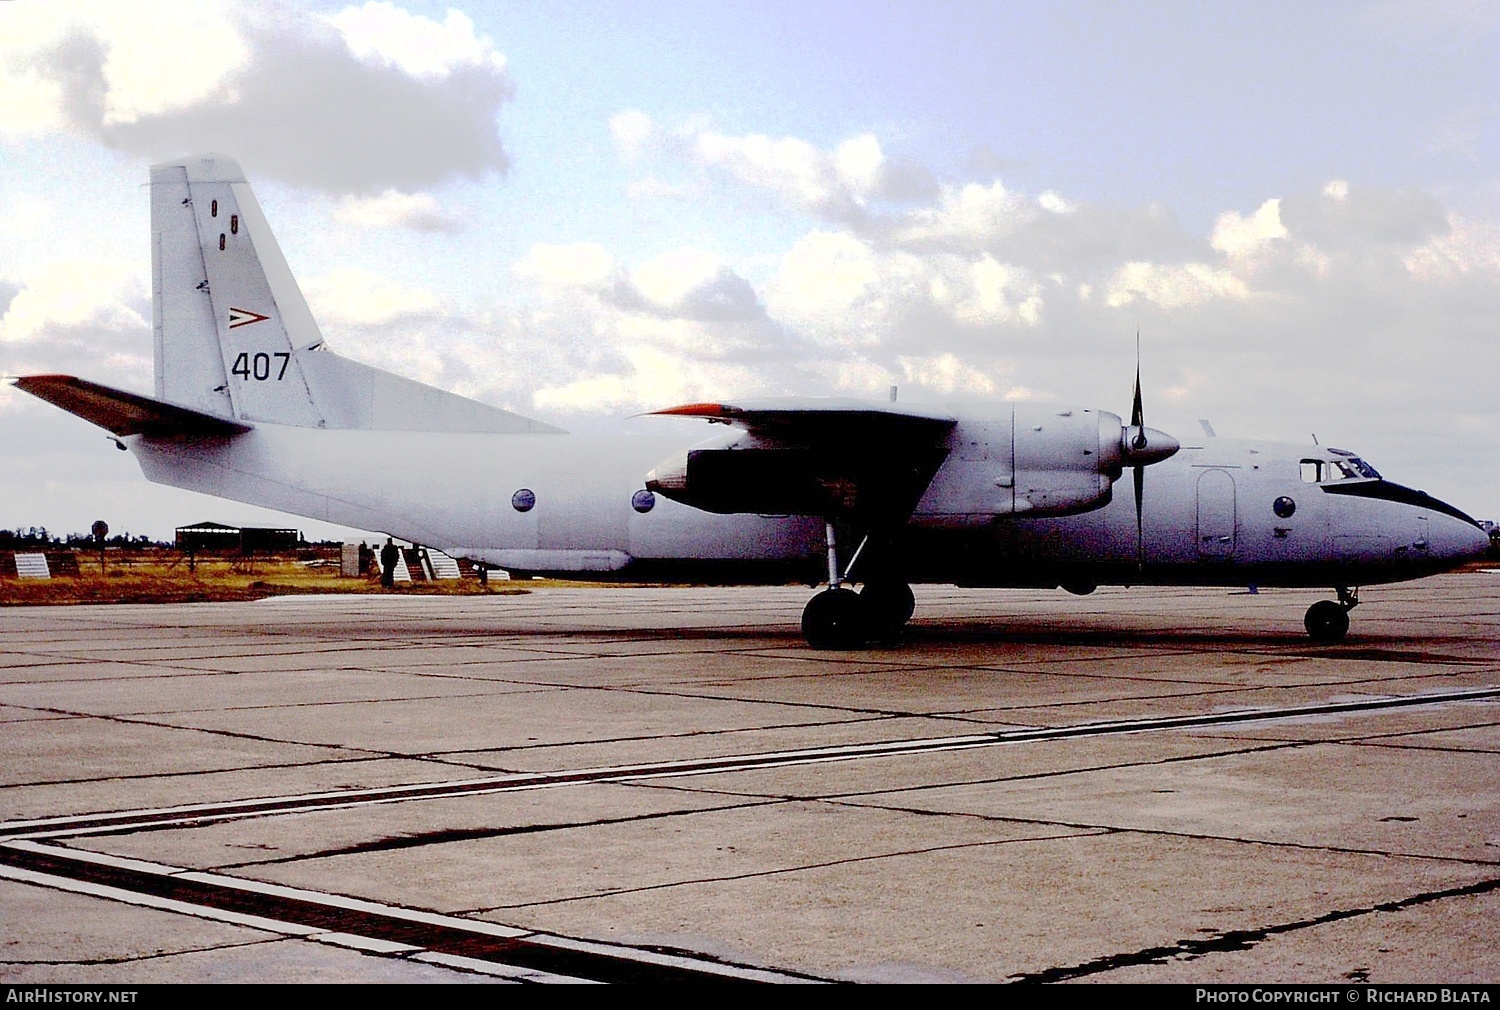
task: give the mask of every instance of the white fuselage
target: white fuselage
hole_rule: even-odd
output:
[[[647,471],[690,441],[674,422],[644,417],[624,423],[617,434],[475,434],[313,429],[260,423],[253,431],[218,442],[128,438],[149,479],[362,529],[377,530],[501,567],[531,572],[757,581],[769,577],[817,579],[823,568],[823,521],[815,517],[711,513],[643,493]],[[1210,438],[1144,470],[1140,544],[1128,472],[1104,507],[1056,519],[1009,515],[958,530],[913,520],[897,535],[910,581],[993,585],[1063,585],[1078,589],[1100,584],[1355,585],[1419,577],[1484,553],[1485,534],[1449,506],[1374,478],[1315,482],[1304,460],[1337,461],[1328,449]],[[943,467],[970,465],[954,457]]]

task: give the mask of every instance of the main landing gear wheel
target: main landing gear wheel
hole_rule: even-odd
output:
[[[896,638],[914,613],[915,605],[914,595],[908,583],[897,580],[883,579],[867,583],[858,594],[865,612],[870,637],[879,641],[887,641]]]
[[[1304,624],[1309,637],[1315,642],[1321,644],[1337,644],[1343,640],[1348,630],[1350,621],[1347,609],[1342,603],[1329,600],[1322,600],[1309,607],[1305,617]]]
[[[862,646],[867,640],[866,608],[859,595],[847,589],[833,587],[814,596],[805,607],[801,621],[803,634],[809,645],[816,649],[853,649]]]

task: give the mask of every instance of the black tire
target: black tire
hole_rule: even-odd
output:
[[[866,615],[868,632],[871,638],[884,641],[896,638],[914,613],[915,599],[910,586],[903,581],[882,579],[867,583],[859,593]]]
[[[865,644],[868,634],[865,607],[859,596],[850,590],[840,588],[826,590],[813,597],[805,607],[802,618],[802,629],[805,640],[815,649],[855,649]]]
[[[1306,613],[1304,625],[1309,636],[1314,642],[1321,644],[1337,644],[1343,640],[1348,630],[1350,621],[1347,610],[1338,602],[1323,600],[1312,605]]]

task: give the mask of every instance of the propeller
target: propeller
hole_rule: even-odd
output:
[[[1169,435],[1145,426],[1140,373],[1139,331],[1137,337],[1137,361],[1130,424],[1122,431],[1121,446],[1121,464],[1132,468],[1137,537],[1137,566],[1143,571],[1145,563],[1143,527],[1144,467],[1169,457],[1180,449],[1180,443]]]

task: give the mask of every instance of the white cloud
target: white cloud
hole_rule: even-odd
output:
[[[1215,299],[1245,299],[1251,294],[1245,283],[1231,272],[1201,263],[1166,265],[1138,261],[1125,264],[1117,270],[1110,281],[1106,295],[1106,304],[1111,307],[1120,307],[1140,299],[1168,308],[1196,306]]]
[[[620,112],[609,119],[609,127],[618,151],[623,159],[630,161],[638,159],[644,154],[649,144],[659,136],[659,130],[650,116],[639,110],[632,109]]]
[[[695,290],[714,281],[726,270],[725,266],[714,254],[694,249],[682,249],[664,255],[643,265],[632,273],[631,278],[637,289],[652,303],[665,307],[678,305]]]
[[[941,394],[980,395],[993,395],[997,387],[993,380],[964,362],[949,351],[939,355],[927,356],[898,356],[898,361],[908,381],[919,384]]]
[[[760,134],[730,136],[711,129],[684,131],[692,158],[700,167],[723,172],[745,184],[773,192],[796,210],[839,221],[863,220],[867,207],[873,200],[906,199],[929,188],[927,173],[911,165],[894,165],[884,153],[876,136],[867,133],[841,142],[831,153],[792,135],[776,138]]]
[[[733,137],[715,132],[705,132],[697,136],[694,149],[697,159],[704,165],[725,170],[742,182],[776,192],[798,208],[814,211],[836,209],[852,201],[852,196],[839,176],[834,159],[805,141],[794,137],[773,138],[763,135]]]
[[[25,280],[0,319],[0,345],[46,341],[60,329],[97,328],[114,330],[147,328],[150,324],[128,301],[137,301],[144,295],[136,278],[127,265],[87,260],[61,260],[52,262]]]
[[[425,193],[409,194],[393,189],[388,189],[377,196],[369,197],[344,196],[333,211],[334,220],[345,224],[367,228],[408,228],[419,231],[453,233],[461,230],[461,221],[443,210],[434,196]]]
[[[225,5],[189,0],[168,0],[152,5],[149,17],[138,6],[102,0],[58,0],[44,4],[9,3],[0,8],[0,132],[39,133],[60,130],[70,117],[70,106],[86,100],[97,101],[100,121],[105,125],[127,124],[210,100],[233,101],[235,96],[226,84],[247,65],[251,52]]]
[[[892,240],[905,246],[956,246],[964,248],[981,248],[1038,217],[1037,204],[1022,195],[1008,191],[999,180],[987,186],[972,183],[960,187],[944,186],[937,206],[915,209],[892,231]]]
[[[169,0],[149,6],[87,0],[57,0],[47,3],[0,3],[0,135],[68,133],[153,159],[212,149],[236,152],[249,171],[342,192],[369,192],[388,186],[409,190],[452,178],[505,170],[509,163],[497,133],[496,114],[512,92],[501,55],[456,11],[440,24],[383,3],[348,9],[330,19],[241,0]]]
[[[1280,218],[1280,202],[1277,198],[1265,201],[1250,217],[1245,217],[1234,211],[1226,211],[1217,218],[1210,241],[1211,246],[1232,259],[1250,256],[1258,252],[1269,242],[1287,237],[1288,233]]]
[[[1488,223],[1467,221],[1454,215],[1449,215],[1449,233],[1435,236],[1427,243],[1408,254],[1403,261],[1408,271],[1417,279],[1426,282],[1451,282],[1472,273],[1483,272],[1500,275],[1500,226]]]
[[[536,244],[515,267],[516,274],[523,279],[537,281],[551,285],[601,290],[616,283],[623,275],[621,268],[610,253],[597,244],[580,242],[568,244]]]
[[[758,298],[752,287],[714,254],[694,249],[681,249],[666,254],[642,265],[629,276],[634,289],[649,306],[661,314],[702,320],[751,318],[760,314]],[[621,301],[622,307],[630,307],[629,303]]]
[[[803,237],[786,254],[767,290],[767,305],[773,316],[809,333],[818,341],[840,340],[839,334],[863,329],[855,311],[857,305],[868,302],[882,276],[882,266],[876,252],[862,241],[844,233],[816,231]],[[854,338],[862,342],[871,339],[870,333]]]
[[[437,296],[429,291],[407,287],[374,273],[357,268],[339,267],[323,276],[306,282],[303,289],[316,318],[335,325],[380,326],[397,320],[430,315],[440,310],[441,304]]]
[[[703,185],[696,183],[685,183],[675,184],[650,175],[629,184],[626,191],[627,198],[633,201],[641,201],[661,199],[670,200],[694,200],[703,197],[707,191]]]
[[[473,22],[460,11],[450,9],[442,23],[400,9],[391,3],[372,0],[361,7],[349,7],[324,19],[339,29],[351,51],[360,59],[391,64],[413,77],[445,78],[463,67],[503,71],[506,65],[505,57],[496,51],[492,39],[475,35]]]
[[[1066,215],[1074,213],[1077,209],[1074,205],[1055,192],[1049,190],[1042,193],[1037,199],[1038,205],[1049,212]]]
[[[878,189],[887,160],[877,139],[871,134],[864,135],[841,142],[834,152],[832,160],[836,175],[847,187],[852,198],[863,205]]]
[[[967,289],[963,297],[954,303],[954,317],[960,322],[971,325],[1019,322],[1030,326],[1038,323],[1043,302],[1038,287],[1026,272],[985,255],[975,262],[967,264],[964,274]]]
[[[9,301],[0,320],[0,374],[64,373],[88,377],[147,393],[151,387],[152,353],[149,303],[140,277],[125,263],[94,260],[56,260],[26,275],[19,285],[0,280],[0,302]]]
[[[771,317],[810,336],[816,343],[876,348],[894,339],[914,315],[949,327],[1035,326],[1040,320],[1044,302],[1039,284],[1028,271],[981,253],[978,257],[946,253],[921,254],[882,249],[846,233],[816,231],[803,237],[785,256],[767,288],[766,301]]]
[[[625,350],[626,371],[588,375],[564,384],[539,388],[534,395],[534,402],[540,409],[568,411],[621,411],[700,400],[710,396],[723,397],[757,392],[763,385],[760,379],[743,366],[704,363],[653,348],[636,346]]]

